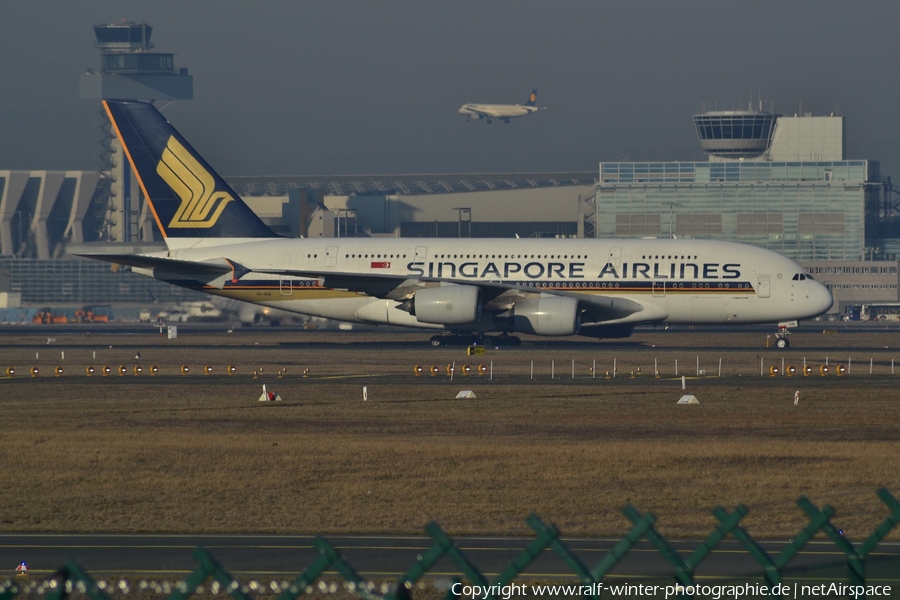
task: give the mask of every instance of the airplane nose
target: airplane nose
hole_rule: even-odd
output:
[[[810,299],[817,309],[817,315],[826,313],[830,310],[834,303],[833,296],[826,286],[818,282],[815,282],[817,287],[814,293],[810,294]]]

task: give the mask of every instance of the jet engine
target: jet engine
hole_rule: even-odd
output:
[[[578,306],[578,300],[574,298],[551,295],[541,295],[540,297],[516,302],[513,311],[513,321],[515,330],[521,332],[549,336],[557,336],[572,335],[578,333],[581,324]]]
[[[414,294],[411,313],[421,322],[426,323],[450,325],[458,325],[478,322],[481,317],[481,297],[480,288],[473,286],[452,284],[438,287],[422,289]]]

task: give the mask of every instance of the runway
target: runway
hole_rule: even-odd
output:
[[[314,561],[317,555],[310,536],[243,535],[122,535],[100,534],[5,534],[0,537],[0,564],[13,568],[25,560],[32,576],[47,576],[72,558],[94,577],[126,576],[146,578],[182,578],[197,567],[192,552],[202,545],[235,577],[243,581],[254,579],[292,580]],[[332,535],[325,538],[366,580],[395,580],[410,569],[434,542],[426,536],[350,536]],[[490,580],[494,579],[532,541],[531,537],[453,537],[456,547]],[[696,571],[696,581],[728,580],[740,582],[758,580],[763,569],[738,542],[730,539],[722,542]],[[846,582],[845,556],[828,540],[813,540],[785,569],[785,576],[825,582]],[[674,569],[648,541],[640,541],[611,572],[607,579],[625,581],[671,579]],[[900,585],[900,542],[886,542],[876,547],[867,564],[867,581]],[[619,540],[612,538],[564,538],[564,544],[589,568],[593,568]],[[550,549],[546,549],[522,574],[527,579],[574,579],[574,572]],[[445,556],[427,575],[432,578],[449,579],[460,576],[461,570]],[[669,542],[685,558],[701,544],[700,539]],[[773,557],[785,546],[785,542],[769,541],[760,544]]]
[[[342,346],[361,343],[357,336],[363,335],[366,346],[407,348],[430,347],[429,338],[438,331],[385,326],[354,325],[352,331],[340,331],[335,328],[309,329],[296,325],[267,326],[263,325],[244,326],[222,322],[187,322],[169,324],[176,326],[180,337],[194,338],[227,333],[236,338],[261,338],[290,336],[287,344],[302,347]],[[711,335],[723,334],[773,336],[776,330],[775,324],[763,325],[675,325],[671,326],[651,325],[637,326],[633,337],[596,339],[582,336],[550,337],[520,335],[525,344],[532,347],[589,348],[600,350],[611,347],[640,349],[646,347],[646,337],[658,334],[685,336],[695,340],[697,346],[708,346],[702,339]],[[0,334],[7,336],[29,336],[39,344],[46,341],[45,336],[76,336],[80,335],[111,336],[134,336],[120,338],[124,345],[140,344],[141,338],[160,334],[160,325],[147,323],[113,322],[109,323],[84,323],[28,325],[14,324],[0,324]],[[843,335],[875,334],[877,339],[873,347],[882,348],[882,341],[891,342],[887,335],[900,333],[900,325],[891,322],[827,321],[806,321],[790,331],[795,334],[835,334],[829,337],[838,348],[842,347]],[[741,344],[715,346],[719,349],[740,348]],[[29,342],[23,342],[22,347],[31,346]]]

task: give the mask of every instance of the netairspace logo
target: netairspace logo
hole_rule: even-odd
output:
[[[740,600],[744,598],[778,596],[797,599],[827,596],[843,596],[856,600],[866,597],[891,596],[891,586],[867,586],[836,583],[813,585],[777,585],[773,586],[754,584],[722,585],[682,585],[606,584],[602,583],[562,585],[534,585],[514,584],[486,586],[467,585],[457,582],[451,588],[451,593],[458,597],[474,600],[510,600],[517,596],[548,597],[577,596],[600,596],[604,590],[613,597],[624,597],[647,596],[670,598],[686,596],[716,600],[729,599]]]

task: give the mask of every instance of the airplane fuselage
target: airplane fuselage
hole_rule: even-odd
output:
[[[532,114],[538,111],[538,107],[521,105],[481,104],[465,104],[459,109],[459,113],[475,119],[488,118],[506,119],[524,116]]]
[[[833,301],[826,287],[812,279],[793,261],[765,249],[733,243],[700,240],[506,239],[399,239],[335,238],[331,239],[280,239],[221,245],[168,251],[168,257],[197,263],[225,256],[251,271],[241,278],[209,283],[146,268],[135,271],[210,293],[303,314],[351,322],[484,331],[505,331],[502,297],[493,300],[498,310],[486,311],[477,322],[451,326],[420,322],[402,306],[402,299],[380,298],[354,290],[354,278],[365,277],[377,282],[379,278],[481,285],[501,284],[521,291],[579,297],[591,296],[637,302],[642,309],[617,319],[605,320],[602,325],[654,323],[769,323],[810,318],[828,311]],[[324,287],[325,277],[277,275],[277,272],[325,274],[333,285]],[[352,279],[345,288],[333,284],[343,274]]]

